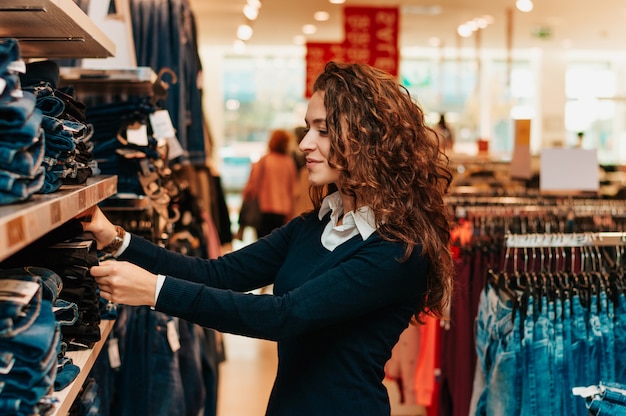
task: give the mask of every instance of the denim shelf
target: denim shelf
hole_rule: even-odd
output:
[[[109,97],[113,97],[122,95],[129,96],[151,96],[153,92],[154,84],[157,80],[157,74],[149,67],[122,68],[110,69],[80,68],[74,67],[60,67],[60,85],[65,86],[73,86],[77,97],[85,95],[95,95]]]
[[[0,37],[9,37],[19,39],[22,58],[46,58],[50,59],[67,58],[107,58],[115,55],[115,44],[82,10],[73,0],[15,0],[11,1],[3,0],[0,4]]]
[[[114,326],[115,321],[111,320],[102,320],[100,324],[101,340],[95,344],[93,348],[85,350],[75,351],[67,351],[66,356],[72,359],[73,363],[82,369],[74,381],[62,390],[54,393],[54,397],[58,399],[59,403],[52,414],[54,416],[62,416],[67,415],[75,399],[78,395],[89,373],[101,351],[109,334]]]
[[[58,191],[48,194],[35,194],[27,201],[0,206],[0,257],[0,261],[5,259],[57,227],[72,219],[78,214],[115,194],[117,190],[117,176],[98,176],[96,177],[88,178],[85,184],[75,185],[63,185]]]

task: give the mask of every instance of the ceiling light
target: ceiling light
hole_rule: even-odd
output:
[[[516,0],[516,5],[517,9],[523,12],[531,12],[534,6],[532,2],[532,0]]]
[[[261,6],[261,1],[259,0],[247,0],[247,4],[257,9],[259,9]]]
[[[328,1],[332,4],[344,4],[345,2],[345,0],[330,0]]]
[[[302,32],[307,35],[310,35],[316,33],[317,29],[318,28],[314,25],[310,24],[307,24],[302,27]]]
[[[243,8],[243,13],[246,17],[247,18],[252,21],[255,20],[258,16],[258,9],[254,7],[249,4],[246,4]]]
[[[324,11],[318,11],[314,13],[314,19],[317,21],[328,21],[330,16],[328,12]]]
[[[242,40],[244,41],[249,40],[252,36],[253,32],[252,28],[249,25],[243,24],[238,27],[237,32],[237,37]]]
[[[470,37],[472,33],[472,29],[466,24],[461,24],[463,25],[459,25],[457,29],[457,33],[462,37]]]

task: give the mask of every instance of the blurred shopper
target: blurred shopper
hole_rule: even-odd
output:
[[[296,185],[296,165],[293,158],[289,153],[292,137],[288,131],[279,129],[272,131],[268,144],[268,153],[252,166],[250,176],[243,192],[243,199],[257,197],[260,213],[260,218],[256,228],[258,238],[265,236],[275,229],[287,223],[291,217],[293,210],[294,193]]]

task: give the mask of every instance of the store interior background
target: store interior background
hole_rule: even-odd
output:
[[[476,157],[478,139],[489,141],[489,160],[510,162],[514,144],[514,119],[531,119],[530,149],[535,157],[546,147],[574,147],[579,130],[585,133],[583,148],[597,150],[599,164],[622,165],[626,163],[626,100],[626,55],[624,49],[626,4],[618,0],[599,0],[591,8],[589,2],[534,0],[532,11],[524,12],[517,9],[515,0],[481,0],[470,2],[458,0],[406,0],[402,1],[348,0],[343,4],[332,4],[327,0],[296,2],[288,0],[262,0],[256,20],[250,21],[242,12],[247,1],[191,0],[198,26],[199,46],[204,72],[205,107],[217,152],[213,155],[228,188],[235,190],[246,180],[250,158],[255,161],[264,151],[268,132],[274,128],[290,128],[301,124],[306,106],[304,95],[306,41],[340,41],[343,37],[342,6],[398,6],[400,11],[400,78],[426,111],[429,122],[436,123],[439,113],[444,113],[455,134],[454,158]],[[490,24],[466,37],[458,35],[458,25],[486,17]],[[244,47],[235,46],[238,25],[248,23],[254,31]],[[328,21],[314,21],[316,11],[328,11]],[[315,24],[316,33],[303,35],[303,25]]]
[[[204,105],[213,145],[212,164],[219,171],[235,221],[240,199],[239,193],[248,176],[251,163],[264,154],[270,130],[277,128],[292,129],[303,124],[307,103],[305,96],[306,42],[337,42],[343,39],[342,6],[398,6],[400,11],[400,81],[419,102],[433,126],[443,112],[454,133],[455,145],[450,158],[458,163],[473,161],[481,165],[510,163],[513,154],[515,119],[531,119],[530,151],[536,163],[542,149],[575,147],[577,132],[585,132],[583,148],[597,151],[598,163],[616,171],[612,177],[619,187],[626,183],[621,166],[626,165],[626,4],[620,0],[598,0],[592,3],[580,0],[533,0],[533,10],[524,13],[516,8],[516,0],[396,0],[347,0],[342,4],[333,4],[326,0],[262,0],[255,21],[245,17],[243,10],[247,0],[190,0],[198,31],[198,46],[203,68],[202,78]],[[236,337],[226,337],[227,360],[221,368],[219,414],[242,414],[242,406],[257,406],[245,414],[262,414],[276,366],[273,344]],[[488,25],[464,37],[458,34],[459,25],[486,18]],[[249,40],[237,43],[237,27],[248,23],[253,31]],[[489,142],[489,153],[479,155],[477,143],[480,139]],[[328,21],[316,21],[313,16],[319,11],[328,11]],[[256,391],[253,400],[241,401],[241,393]],[[316,25],[316,32],[304,35],[303,26]],[[116,42],[122,59],[127,52]],[[102,67],[102,59],[93,66]]]

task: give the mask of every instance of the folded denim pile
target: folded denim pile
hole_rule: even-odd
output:
[[[25,72],[19,76],[22,90],[31,94],[36,98],[35,106],[42,114],[41,124],[45,137],[45,151],[43,161],[43,166],[45,170],[45,181],[39,193],[51,193],[56,191],[64,184],[83,184],[89,177],[98,175],[100,172],[93,156],[93,144],[91,140],[93,133],[93,126],[86,122],[85,113],[86,107],[84,103],[77,100],[71,87],[58,88],[60,79],[58,63],[52,61],[38,61],[26,64]]]
[[[101,313],[102,306],[96,282],[89,272],[90,267],[99,264],[98,254],[94,241],[87,236],[82,234],[82,227],[79,220],[74,219],[51,231],[33,243],[2,262],[0,266],[6,268],[22,267],[26,264],[33,267],[51,270],[59,276],[62,282],[60,294],[55,308],[58,315],[57,319],[62,320],[61,331],[62,341],[65,345],[63,348],[69,351],[92,348],[95,342],[101,339],[100,323],[102,318]]]
[[[40,110],[36,108],[36,100],[34,94],[21,90],[20,76],[25,70],[25,65],[21,58],[21,53],[17,40],[12,38],[0,38],[0,206],[26,200],[41,189],[44,182],[44,169],[42,165],[44,154],[45,139],[41,128],[42,114]]]
[[[60,292],[61,282],[59,276],[49,270],[37,268],[0,269],[0,347],[0,415],[19,415],[48,414],[57,401],[52,395],[57,374],[61,341],[60,325],[53,310]]]
[[[63,285],[60,295],[62,299],[77,305],[77,317],[71,324],[61,326],[62,339],[67,345],[67,350],[81,350],[93,347],[94,343],[101,339],[100,323],[101,319],[100,308],[100,299],[98,289],[95,280],[89,272],[90,267],[98,264],[97,252],[93,240],[77,238],[52,245],[38,255],[37,264],[52,270],[61,277]]]

